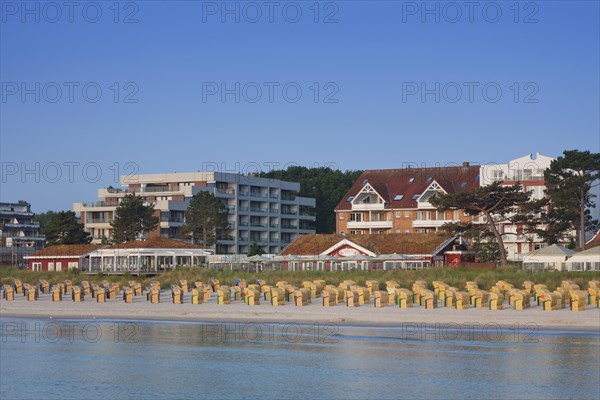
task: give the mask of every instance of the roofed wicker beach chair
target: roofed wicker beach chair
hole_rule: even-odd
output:
[[[403,288],[396,288],[396,292],[397,304],[399,308],[410,308],[413,306],[413,302],[414,296],[413,292],[407,289]]]
[[[345,290],[349,290],[351,286],[355,286],[356,284],[356,282],[352,280],[343,280],[338,286]]]
[[[218,279],[212,278],[209,280],[209,284],[212,290],[212,291],[216,293],[219,289],[221,285],[220,281]]]
[[[48,281],[41,279],[38,282],[39,291],[43,294],[47,294],[50,293],[50,286],[48,282]]]
[[[270,303],[271,301],[271,290],[272,286],[268,285],[263,285],[261,286],[261,290],[263,297],[263,298],[265,301]]]
[[[104,288],[99,286],[98,286],[96,291],[95,289],[95,297],[97,302],[100,303],[105,303],[106,299],[106,293]]]
[[[204,296],[204,301],[205,303],[209,301],[212,294],[211,287],[212,286],[206,285],[202,288]]]
[[[360,305],[359,300],[359,292],[356,290],[346,290],[346,303],[347,307],[357,307]]]
[[[369,288],[365,287],[358,287],[355,289],[359,294],[359,305],[370,304],[371,302],[371,291]]]
[[[241,301],[243,296],[242,289],[240,286],[234,286],[232,287],[233,293],[232,297],[233,301]]]
[[[430,290],[426,289],[422,291],[421,292],[421,303],[425,308],[426,309],[432,309],[437,308],[438,304],[438,298],[435,292],[434,292]]]
[[[380,287],[379,281],[375,280],[367,280],[366,282],[365,280],[365,285],[368,289],[369,287],[370,292],[373,293],[377,291],[379,291],[379,285]]]
[[[14,279],[13,281],[13,285],[14,293],[19,294],[24,294],[24,286],[21,280],[17,279]]]
[[[71,294],[72,301],[75,302],[80,302],[84,300],[84,293],[81,287],[79,286],[73,286]]]
[[[295,302],[295,293],[298,288],[295,287],[291,285],[288,285],[284,287],[284,288],[286,296],[286,301],[291,302]]]
[[[588,290],[587,289],[588,295],[588,304],[594,306],[597,304],[600,291],[600,289],[594,286],[589,285]]]
[[[260,303],[260,299],[261,295],[259,287],[247,287],[243,289],[242,289],[244,297],[244,302],[248,305],[250,306],[255,305],[259,305]]]
[[[456,291],[454,292],[455,296],[455,309],[460,310],[468,309],[470,306],[470,294],[464,291]]]
[[[445,298],[445,291],[451,286],[441,281],[434,281],[432,282],[434,289],[434,291],[439,299],[444,300]]]
[[[533,299],[537,302],[539,296],[548,291],[547,285],[543,284],[534,284],[533,287],[532,295]],[[511,304],[509,301],[509,305]],[[539,306],[539,301],[538,304]]]
[[[172,300],[173,304],[183,304],[183,298],[184,292],[180,286],[176,285],[172,285],[171,288],[172,296]]]
[[[556,294],[560,296],[562,301],[563,306],[567,306],[567,304],[570,308],[571,301],[570,290],[566,288],[561,286],[562,287],[557,287],[554,292]],[[539,292],[540,297],[544,293],[550,291],[546,289],[546,290]],[[538,301],[538,306],[540,303],[540,301]]]
[[[195,281],[192,286],[194,288],[198,289],[202,289],[204,285],[203,282],[199,281]]]
[[[326,281],[324,280],[314,280],[313,283],[317,286],[318,296],[322,292],[326,285]]]
[[[282,288],[284,288],[286,286],[291,285],[286,281],[278,281],[277,283],[276,281],[275,287]]]
[[[378,290],[374,292],[374,307],[377,308],[381,308],[386,307],[390,305],[390,296],[388,292],[386,291],[382,291]]]
[[[262,280],[258,279],[256,281],[255,279],[255,284],[259,284],[257,285],[261,286],[261,293],[264,293],[264,290],[262,290],[262,287],[267,285],[267,284],[266,280]]]
[[[580,290],[571,290],[569,293],[571,302],[571,306],[570,307],[571,311],[583,311],[586,309],[587,297],[585,292]]]
[[[503,309],[503,305],[504,299],[503,294],[499,292],[490,292],[489,306],[489,310],[501,310]]]
[[[58,285],[53,285],[51,288],[50,292],[51,294],[51,298],[53,302],[58,302],[62,301],[62,292],[59,287]]]
[[[274,306],[278,306],[285,305],[285,297],[286,293],[284,288],[275,286],[277,287],[271,287],[271,304]]]
[[[179,281],[179,285],[183,293],[188,293],[189,289],[187,280],[183,279]]]
[[[59,282],[55,285],[58,286],[61,293],[61,295],[63,295],[64,296],[66,292],[66,287],[65,283],[61,282]]]
[[[97,285],[99,284],[93,283],[91,285],[90,291],[91,289],[91,294],[92,298],[96,298],[96,295],[101,286]]]
[[[530,307],[530,295],[527,291],[515,289],[512,290],[515,290],[510,293],[514,295],[513,301],[514,307],[515,310],[523,310]]]
[[[530,294],[533,292],[534,288],[534,282],[527,280],[522,283],[523,290],[525,290],[529,292]]]
[[[294,301],[296,306],[304,306],[308,305],[311,301],[311,298],[310,289],[304,288],[300,288],[295,291]]]
[[[234,286],[237,286],[241,288],[239,289],[243,289],[247,287],[247,281],[244,279],[234,279]]]
[[[444,304],[445,307],[455,307],[456,303],[456,294],[459,290],[457,288],[451,287],[445,291]]]
[[[322,302],[323,306],[327,307],[337,305],[338,303],[337,294],[337,290],[336,290],[332,288],[324,288],[322,292]]]
[[[13,286],[5,284],[4,286],[3,284],[3,289],[2,298],[7,301],[13,301],[15,297],[14,295],[15,293]]]
[[[553,293],[549,292],[544,292],[544,293],[540,295],[540,299],[543,311],[550,311],[560,309],[561,298],[557,295]]]
[[[204,303],[204,297],[202,291],[202,289],[199,289],[194,287],[191,291],[191,304],[200,304]]]
[[[126,303],[132,303],[134,294],[134,289],[130,287],[124,287],[122,290],[123,301]]]
[[[399,288],[400,286],[398,282],[391,280],[385,282],[386,286],[386,289],[395,288]],[[389,294],[389,289],[388,292]]]
[[[130,280],[130,286],[128,286],[132,289],[133,295],[134,296],[143,296],[143,288],[141,283],[133,281],[132,283]]]
[[[73,285],[71,280],[66,280],[64,281],[65,287],[65,292],[63,293],[71,293]]]
[[[148,301],[152,304],[158,304],[160,301],[160,286],[154,285],[147,287],[147,301]]]
[[[117,297],[117,293],[120,292],[120,285],[117,283],[110,283],[108,287],[104,287],[106,294],[107,299],[110,300],[115,300]]]
[[[91,295],[91,287],[89,281],[81,281],[80,286],[83,292],[84,297],[85,296],[87,296]]]
[[[428,289],[425,281],[415,281],[412,286],[413,298],[413,303],[421,305],[421,292]]]
[[[559,291],[555,290],[555,291],[551,293],[554,294],[556,297],[556,305],[557,309],[564,309],[566,304],[564,296],[564,291]],[[569,303],[570,305],[570,300]]]
[[[489,304],[490,294],[490,292],[484,290],[478,289],[473,292],[472,298],[473,298],[472,302],[475,308],[487,308]]]
[[[219,285],[219,289],[217,291],[217,304],[222,305],[231,304],[231,289],[229,286],[225,285]]]
[[[36,285],[24,284],[24,292],[25,296],[28,301],[37,301],[39,296],[39,291],[37,286]]]
[[[309,290],[311,298],[311,299],[320,296],[322,290],[318,290],[317,285],[310,281],[303,281],[302,283],[302,287]]]

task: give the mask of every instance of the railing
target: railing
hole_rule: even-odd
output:
[[[286,225],[282,225],[282,229],[297,229],[298,227],[297,225],[285,224]]]
[[[245,191],[240,191],[239,194],[240,197],[247,197],[249,196],[249,192]]]
[[[279,199],[279,195],[275,194],[270,194],[269,197],[273,199]]]
[[[230,195],[235,195],[235,190],[233,189],[221,189],[217,188],[216,190],[218,193]]]
[[[279,225],[277,224],[270,224],[270,227],[273,228],[279,228]]]
[[[281,214],[288,215],[297,215],[297,212],[289,210],[283,210],[282,209]]]
[[[238,225],[241,226],[247,226],[250,224],[247,222],[239,222]]]
[[[86,223],[91,224],[89,223],[93,224],[104,223],[109,223],[113,221],[110,219],[86,219]]]
[[[249,208],[247,207],[239,207],[238,210],[244,212],[250,211],[249,210]]]
[[[249,209],[253,212],[257,212],[266,213],[268,212],[268,209],[266,208],[262,208],[252,207]]]
[[[105,201],[96,201],[98,202],[94,202],[82,203],[83,207],[104,207],[108,206]]]
[[[267,198],[268,196],[267,194],[259,192],[250,192],[250,196],[252,197],[263,198]]]
[[[270,213],[274,213],[275,214],[279,213],[279,209],[277,209],[271,208],[270,211]]]
[[[268,225],[265,223],[260,223],[252,222],[250,225],[250,226],[255,227],[265,227],[265,229]]]

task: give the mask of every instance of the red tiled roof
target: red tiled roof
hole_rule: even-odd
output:
[[[150,248],[161,248],[186,249],[184,248],[193,249],[202,248],[201,246],[182,241],[166,238],[158,237],[154,237],[146,240],[142,240],[132,241],[112,246],[109,248],[120,249]]]
[[[301,235],[281,252],[281,255],[314,255],[322,253],[342,240],[346,239],[379,255],[396,253],[399,254],[431,254],[443,243],[452,237],[444,234],[434,234],[410,233],[408,234],[376,234],[354,235],[320,234]]]
[[[76,244],[74,245],[56,245],[48,247],[32,254],[28,257],[46,257],[50,256],[61,257],[66,257],[73,256],[77,257],[85,254],[95,250],[99,247],[93,244]]]
[[[451,193],[463,190],[472,190],[479,186],[480,165],[473,166],[461,166],[426,168],[414,168],[379,170],[368,170],[363,172],[350,189],[337,205],[336,210],[351,210],[351,203],[347,200],[351,196],[356,196],[364,186],[368,183],[383,197],[386,209],[417,208],[417,201],[412,199],[415,194],[421,195],[435,180],[446,192]],[[399,194],[403,195],[402,200],[393,200]]]

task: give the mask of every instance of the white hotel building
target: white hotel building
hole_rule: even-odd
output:
[[[210,172],[180,173],[151,174],[120,176],[120,183],[124,189],[104,188],[98,190],[99,201],[92,203],[75,203],[73,209],[80,217],[86,231],[90,232],[93,238],[93,243],[101,243],[103,237],[110,238],[112,234],[111,222],[116,208],[126,194],[134,193],[155,205],[155,211],[160,220],[159,227],[147,235],[150,237],[179,238],[179,231],[184,222],[184,215],[191,197],[201,191],[208,191],[223,201],[228,209],[228,217],[230,229],[228,237],[219,238],[216,248],[216,254],[246,254],[251,244],[255,242],[267,253],[276,254],[301,234],[315,233],[315,199],[297,196],[300,189],[299,183],[230,173]]]

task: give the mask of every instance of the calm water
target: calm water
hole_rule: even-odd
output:
[[[417,398],[600,398],[600,333],[537,332],[531,325],[518,330],[459,326],[440,327],[426,330],[412,325],[395,328],[360,328],[327,326],[207,324],[190,323],[85,321],[46,321],[0,318],[0,398],[86,399],[151,398],[283,398],[288,399]]]

